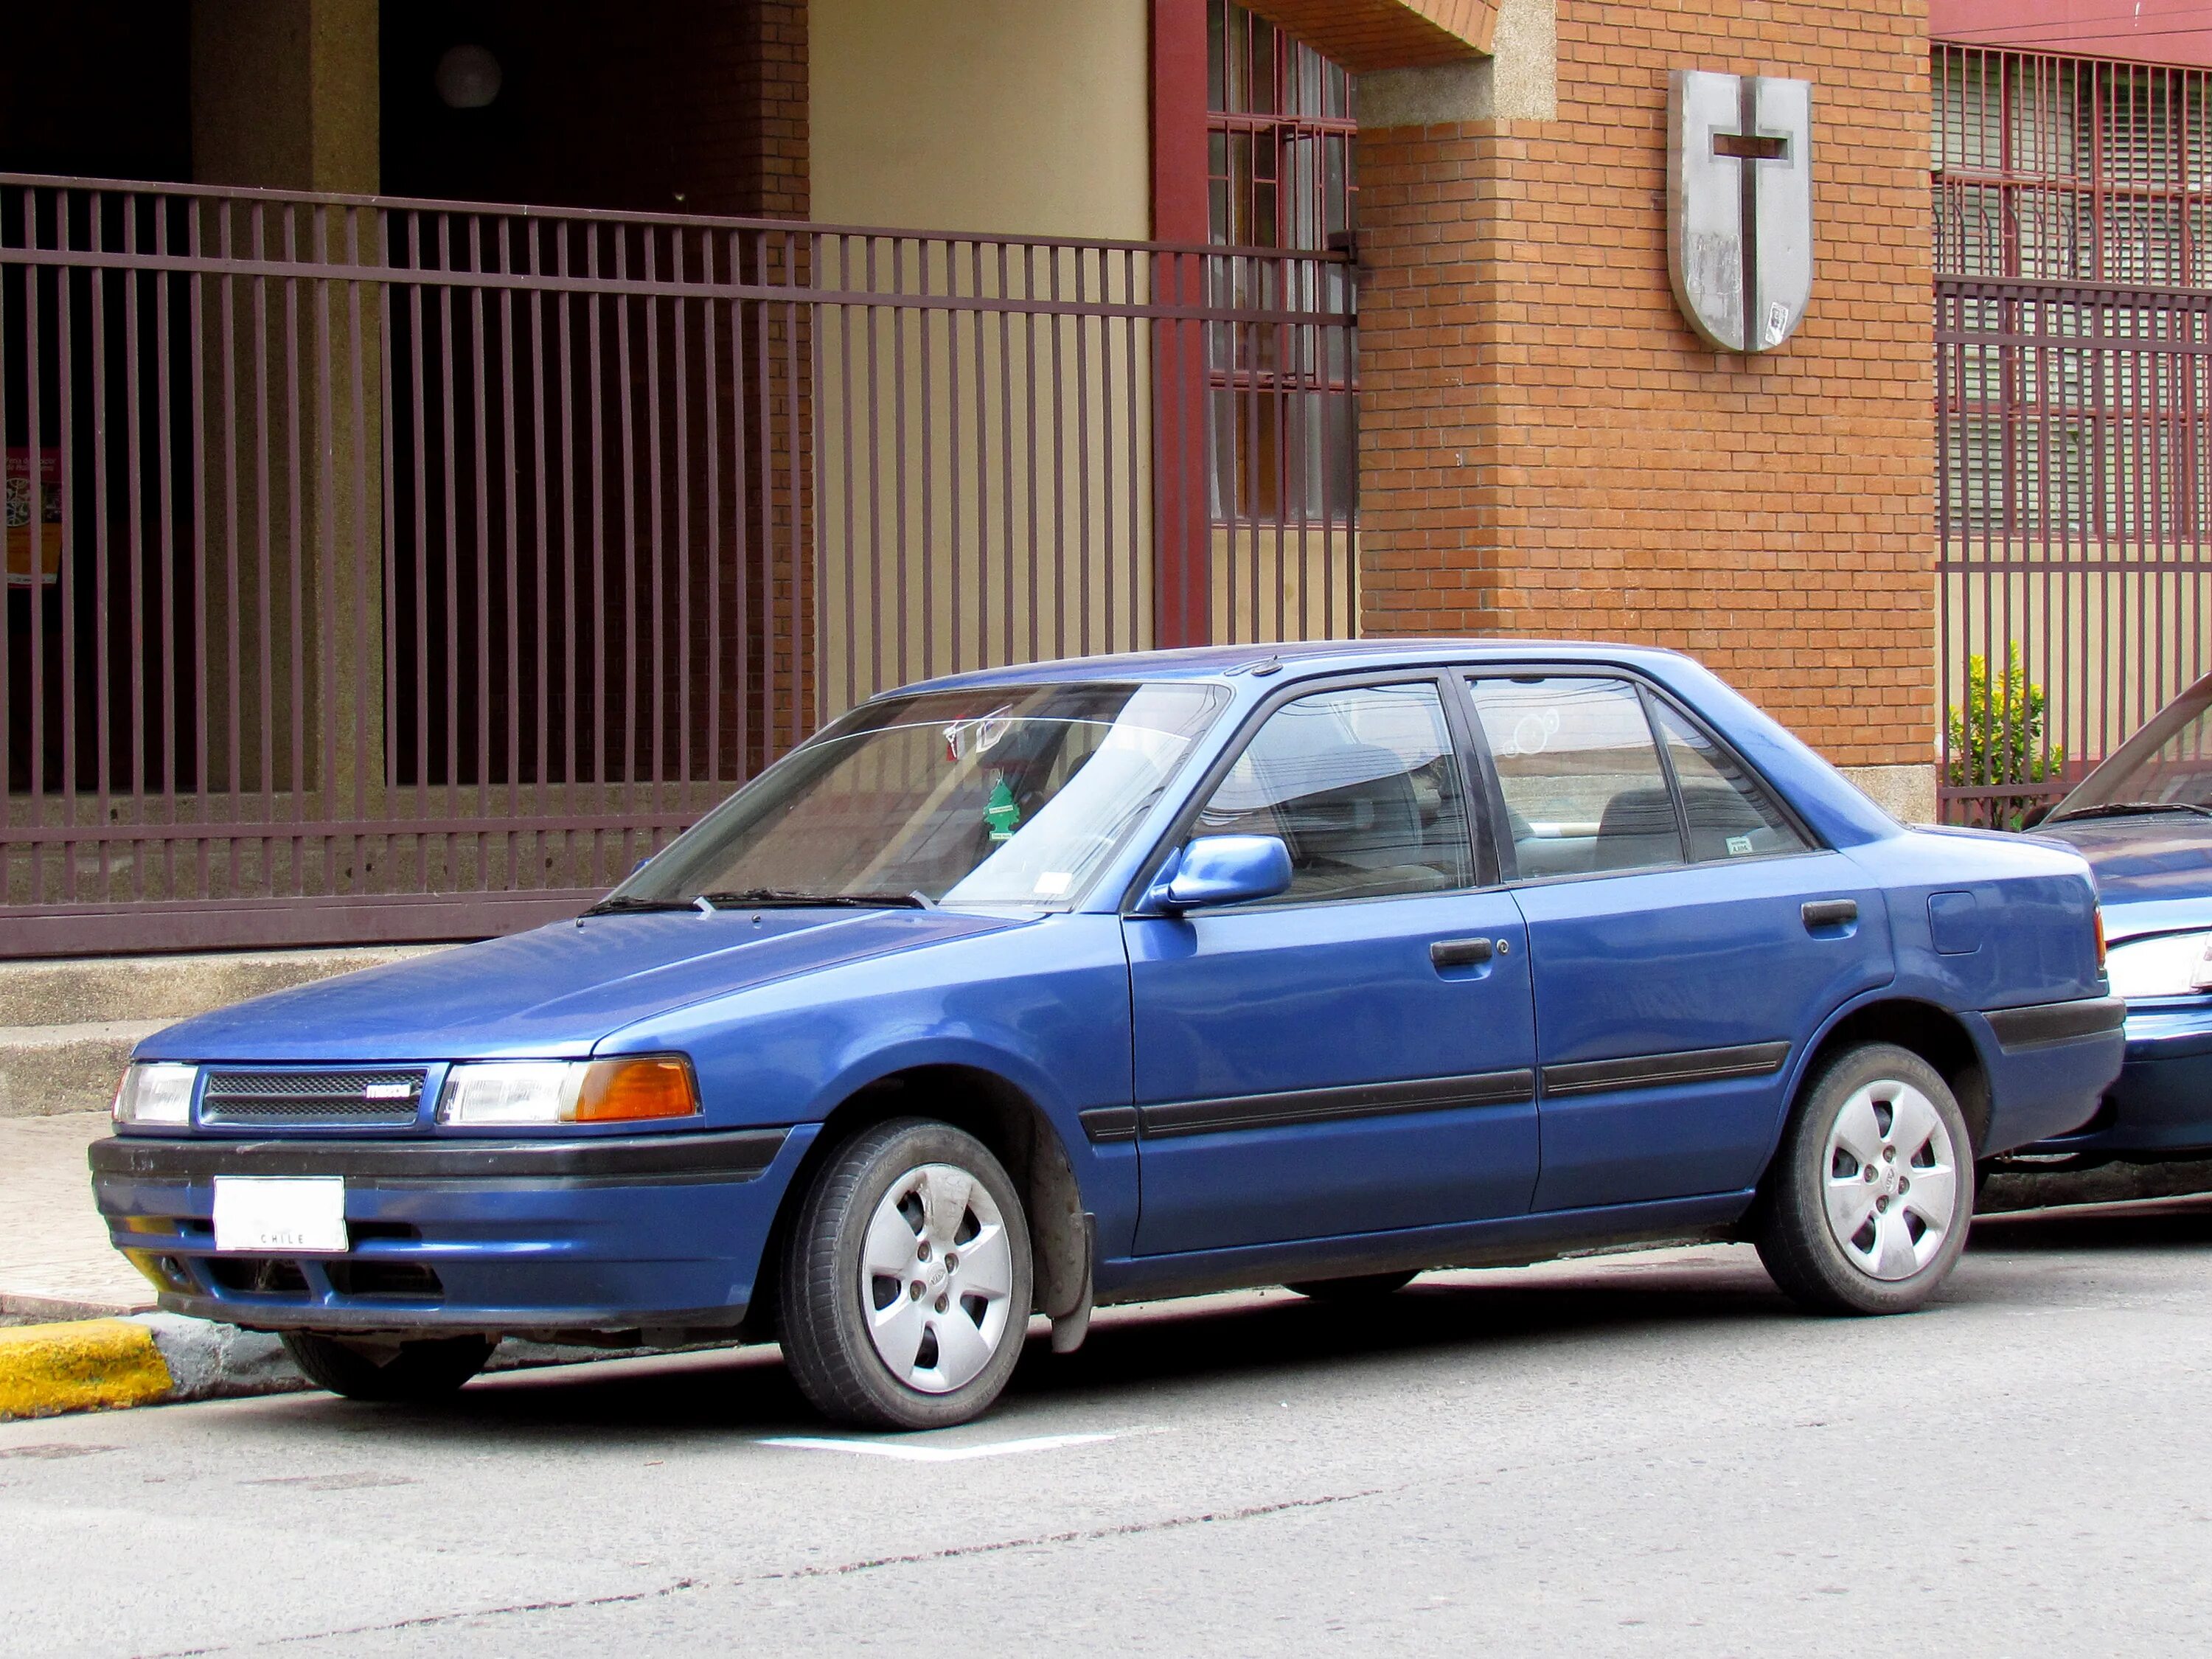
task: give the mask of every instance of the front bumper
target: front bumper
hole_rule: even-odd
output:
[[[2212,997],[2169,1000],[2130,1005],[2125,1024],[2125,1059],[2118,1077],[2106,1091],[2097,1114],[2078,1130],[2045,1139],[2023,1150],[2033,1154],[2075,1154],[2115,1158],[2159,1157],[2212,1149]]]
[[[110,1137],[88,1149],[95,1198],[115,1243],[155,1283],[164,1309],[253,1328],[607,1332],[733,1325],[743,1318],[779,1202],[817,1127],[777,1128],[544,1139]],[[342,1176],[350,1248],[343,1255],[249,1255],[216,1252],[212,1229],[214,1179],[218,1176]]]

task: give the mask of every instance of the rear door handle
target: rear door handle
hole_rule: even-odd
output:
[[[1486,938],[1435,941],[1429,946],[1432,965],[1440,969],[1482,964],[1492,961],[1494,953],[1492,941]]]
[[[1805,902],[1800,909],[1803,924],[1808,931],[1850,924],[1858,921],[1858,906],[1855,900],[1845,898]]]

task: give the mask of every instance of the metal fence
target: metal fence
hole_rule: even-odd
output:
[[[2046,282],[1940,278],[1936,281],[1940,688],[1946,714],[1941,792],[1953,818],[2009,823],[2036,802],[2051,799],[2212,664],[2212,291],[2107,287]]]
[[[1939,44],[1932,64],[1942,768],[1938,788],[1949,817],[2014,823],[2035,802],[2053,799],[2179,690],[2212,667],[2212,587],[2205,581],[2212,510],[2212,73]]]
[[[1328,254],[965,236],[0,176],[0,399],[9,507],[0,720],[8,734],[0,955],[471,936],[568,914],[832,713],[890,684],[964,667],[1206,639],[1270,640],[1350,632],[1356,603],[1349,481],[1325,462],[1349,416],[1349,271]]]

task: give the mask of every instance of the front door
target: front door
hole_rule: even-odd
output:
[[[1439,682],[1425,678],[1310,692],[1275,709],[1212,790],[1190,833],[1279,835],[1291,851],[1292,886],[1277,899],[1184,915],[1128,918],[1142,1195],[1137,1248],[1146,1255],[1340,1237],[1522,1212],[1536,1177],[1535,1056],[1526,935],[1510,896],[1482,888],[1470,793]]]
[[[1589,673],[1475,678],[1470,684],[1478,720],[1506,810],[1520,883],[1514,890],[1529,929],[1541,1084],[1542,1170],[1534,1208],[1552,1212],[1741,1190],[1755,1183],[1784,1114],[1790,1063],[1830,1009],[1892,975],[1887,919],[1882,895],[1849,858],[1814,846],[1761,782],[1697,723],[1647,688]]]

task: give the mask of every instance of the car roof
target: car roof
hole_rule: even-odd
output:
[[[1059,659],[944,676],[896,689],[900,693],[1055,681],[1156,680],[1221,680],[1273,661],[1305,675],[1385,669],[1413,660],[1478,664],[1486,661],[1522,662],[1534,655],[1559,661],[1640,665],[1653,668],[1685,660],[1679,653],[1652,647],[1595,641],[1533,639],[1403,637],[1381,641],[1327,641],[1267,644],[1221,645]]]

